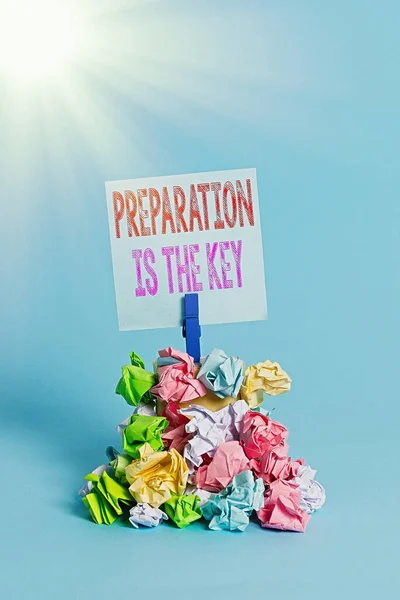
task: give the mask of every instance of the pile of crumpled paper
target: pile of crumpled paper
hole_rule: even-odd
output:
[[[129,521],[136,528],[140,526],[154,527],[169,519],[180,529],[203,517],[211,530],[245,530],[251,517],[254,513],[262,527],[303,532],[312,513],[324,504],[325,490],[315,479],[315,471],[302,459],[292,460],[288,453],[288,430],[260,406],[265,394],[273,396],[290,391],[291,379],[278,363],[267,361],[245,368],[242,360],[215,349],[196,366],[191,356],[169,347],[160,351],[152,372],[146,370],[142,359],[132,351],[131,364],[124,366],[116,390],[134,409],[133,414],[117,427],[122,439],[122,453],[109,446],[106,451],[109,461],[86,476],[87,483],[79,492],[95,523],[111,525],[119,516],[129,513]]]

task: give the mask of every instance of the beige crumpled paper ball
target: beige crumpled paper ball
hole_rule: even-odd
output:
[[[273,362],[266,360],[265,362],[261,362],[248,367],[245,372],[245,378],[241,387],[240,396],[243,399],[249,404],[250,408],[254,408],[260,405],[263,400],[263,393],[273,396],[282,394],[289,391],[291,387],[291,379],[285,371],[280,366],[277,362]]]

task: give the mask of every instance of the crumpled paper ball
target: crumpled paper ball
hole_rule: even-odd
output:
[[[245,400],[251,408],[255,408],[261,404],[263,400],[263,393],[273,396],[279,395],[289,391],[291,386],[291,379],[286,372],[282,369],[278,363],[267,360],[264,362],[260,362],[247,368],[245,372],[245,378],[240,391],[240,397]]]
[[[92,485],[90,491],[83,496],[82,500],[89,512],[93,520],[98,524],[102,524],[111,525],[123,512],[123,507],[132,505],[132,499],[126,487],[112,478],[106,470],[95,470],[102,473],[99,475],[95,472],[90,473],[85,477]]]
[[[139,450],[140,454],[140,459],[133,461],[125,470],[127,480],[130,484],[129,491],[137,502],[145,502],[157,508],[174,494],[179,495],[183,494],[187,483],[188,475],[188,468],[182,456],[175,450],[159,452],[154,452],[149,444],[145,443]]]
[[[150,391],[153,396],[158,399],[167,402],[187,402],[206,395],[206,389],[202,383],[194,377],[194,359],[187,354],[169,347],[159,351],[159,357],[157,370],[159,382],[152,387]]]
[[[288,455],[288,447],[286,443],[275,447],[261,457],[261,459],[253,459],[250,461],[252,469],[257,476],[262,478],[265,483],[269,484],[278,479],[283,480],[289,480],[294,478],[298,473],[300,468],[304,463],[304,459],[298,459],[294,462]]]
[[[200,519],[202,515],[199,506],[199,500],[198,495],[190,494],[179,496],[173,495],[164,505],[164,509],[171,520],[180,528],[186,527],[196,520]]]
[[[240,436],[240,440],[243,446],[246,455],[250,458],[256,459],[263,456],[274,448],[284,444],[288,436],[288,430],[281,424],[260,413],[253,411],[247,411],[241,423]]]
[[[301,498],[300,490],[296,484],[290,481],[277,480],[270,484],[269,488],[266,492],[264,506],[257,513],[262,526],[266,528],[304,532],[310,516],[300,508]]]
[[[301,465],[297,471],[294,481],[299,488],[300,494],[301,496],[300,507],[309,514],[321,508],[325,502],[326,496],[325,489],[319,482],[314,479],[316,472],[308,465]]]
[[[139,452],[140,448],[145,442],[149,443],[154,452],[165,449],[161,437],[169,422],[163,417],[155,417],[138,414],[133,414],[129,419],[127,427],[123,429],[122,433],[123,443],[123,448],[124,452],[134,458],[139,458],[140,454]]]
[[[148,527],[153,527],[157,526],[164,520],[168,520],[168,517],[166,513],[157,508],[155,508],[146,503],[139,503],[130,509],[129,514],[130,514],[129,521],[134,528],[139,528],[139,524],[140,525]]]
[[[131,361],[131,365],[122,366],[122,376],[117,385],[116,390],[116,394],[123,396],[127,403],[136,407],[141,401],[151,401],[152,397],[149,393],[150,388],[156,383],[157,377],[155,374],[150,372],[145,369],[143,360],[135,353],[131,351],[130,355]]]
[[[213,530],[237,530],[242,531],[249,525],[249,517],[254,509],[258,511],[263,504],[264,486],[262,479],[254,480],[253,473],[249,470],[238,474],[228,486],[224,490],[217,494],[212,494],[210,498],[201,508],[202,513],[205,519],[210,521],[209,528]]]
[[[250,469],[250,463],[241,446],[238,441],[231,441],[222,444],[217,448],[213,457],[209,465],[204,465],[200,466],[196,473],[195,480],[197,487],[212,492],[219,492],[228,486],[232,481],[235,476],[242,472]]]
[[[237,357],[228,356],[221,349],[214,349],[205,359],[197,375],[197,379],[203,383],[205,387],[209,389],[220,398],[229,397],[236,398],[240,390],[243,379],[243,368],[244,364],[242,360]]]

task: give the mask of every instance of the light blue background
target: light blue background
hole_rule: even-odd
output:
[[[105,45],[72,69],[63,85],[26,94],[6,83],[1,95],[1,412],[0,416],[1,480],[1,595],[3,599],[164,598],[356,598],[397,597],[399,505],[397,351],[399,296],[399,180],[399,2],[393,1],[210,0],[192,2],[172,1],[117,4],[85,3],[88,35],[98,30]],[[104,190],[105,180],[244,167],[257,167],[264,241],[269,312],[268,322],[203,327],[202,351],[218,346],[250,363],[269,357],[280,362],[293,378],[293,392],[274,401],[276,417],[289,427],[292,456],[304,456],[317,470],[329,496],[325,508],[311,519],[306,535],[265,531],[254,524],[243,534],[213,533],[198,524],[184,531],[168,527],[138,532],[126,526],[99,527],[90,522],[75,495],[84,474],[103,461],[103,448],[119,442],[114,426],[130,412],[113,388],[132,348],[150,362],[160,347],[183,345],[179,330],[118,333]],[[105,8],[90,19],[93,6]]]

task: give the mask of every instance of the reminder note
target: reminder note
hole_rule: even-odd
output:
[[[120,330],[145,329],[178,326],[182,323],[182,297],[187,293],[199,293],[200,319],[202,324],[261,320],[267,317],[263,257],[256,175],[255,169],[236,170],[106,182],[106,191],[119,325]]]

